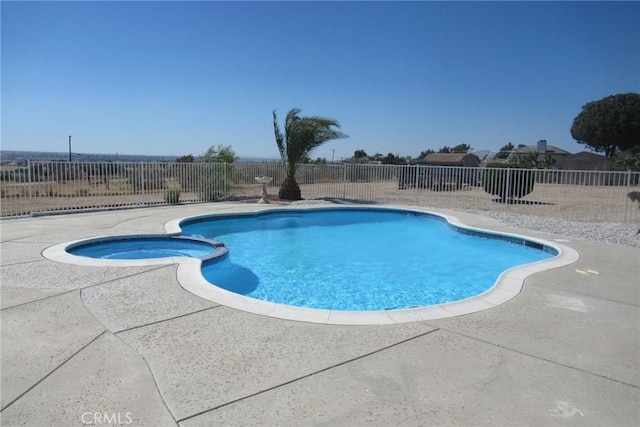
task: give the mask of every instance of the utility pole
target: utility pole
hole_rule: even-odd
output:
[[[332,156],[331,163],[334,163],[334,159],[335,149],[332,149]]]
[[[72,160],[72,154],[71,141],[72,137],[70,134],[68,138],[69,154],[69,162],[73,161]]]

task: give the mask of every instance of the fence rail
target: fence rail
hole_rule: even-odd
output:
[[[332,198],[365,202],[453,209],[497,211],[552,217],[570,220],[633,223],[640,223],[640,201],[635,202],[626,195],[632,191],[640,192],[640,172],[564,171],[560,170],[453,167],[346,164],[300,165],[296,177],[305,199]],[[2,218],[42,215],[64,212],[223,201],[259,199],[262,187],[254,179],[258,176],[269,176],[274,178],[268,186],[269,197],[275,199],[286,172],[283,164],[278,162],[264,163],[214,164],[200,163],[144,163],[30,162],[25,166],[3,165],[0,174],[0,197]]]

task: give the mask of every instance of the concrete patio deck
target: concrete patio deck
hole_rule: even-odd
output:
[[[514,425],[541,426],[567,425],[640,426],[640,249],[506,227],[493,219],[458,212],[433,210],[454,216],[470,226],[558,241],[580,252],[579,261],[527,277],[522,294],[497,308],[452,318],[379,326],[347,326],[314,324],[260,316],[218,305],[183,290],[176,278],[177,266],[107,267],[66,265],[43,258],[41,252],[58,243],[89,237],[122,234],[163,233],[165,224],[175,218],[207,213],[265,209],[263,204],[211,204],[152,208],[7,220],[1,222],[1,424],[5,426],[133,425],[137,426],[286,425],[448,425],[491,426]]]

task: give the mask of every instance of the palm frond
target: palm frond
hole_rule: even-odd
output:
[[[286,161],[287,160],[285,140],[284,136],[281,131],[278,123],[276,110],[273,110],[273,120],[274,130],[276,141],[277,146],[282,159]]]
[[[273,111],[274,127],[276,142],[282,158],[287,162],[287,176],[293,178],[298,166],[302,161],[306,157],[316,148],[328,141],[335,139],[347,138],[349,136],[339,131],[340,125],[338,121],[331,118],[318,116],[302,117],[298,114],[302,111],[297,108],[293,108],[287,114],[283,134],[279,127],[275,110]]]

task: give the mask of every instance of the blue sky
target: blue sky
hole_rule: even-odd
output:
[[[67,151],[68,135],[73,135],[73,152],[170,155],[203,154],[210,145],[231,145],[238,156],[279,157],[274,138],[271,111],[276,108],[283,121],[289,108],[302,108],[302,115],[322,115],[336,118],[350,138],[326,143],[311,156],[339,159],[352,156],[355,150],[416,156],[423,150],[466,143],[477,149],[497,150],[508,143],[533,145],[540,139],[574,153],[585,149],[571,138],[569,128],[585,103],[613,94],[640,91],[640,2],[82,2],[1,2],[2,115],[1,146],[3,150]]]

